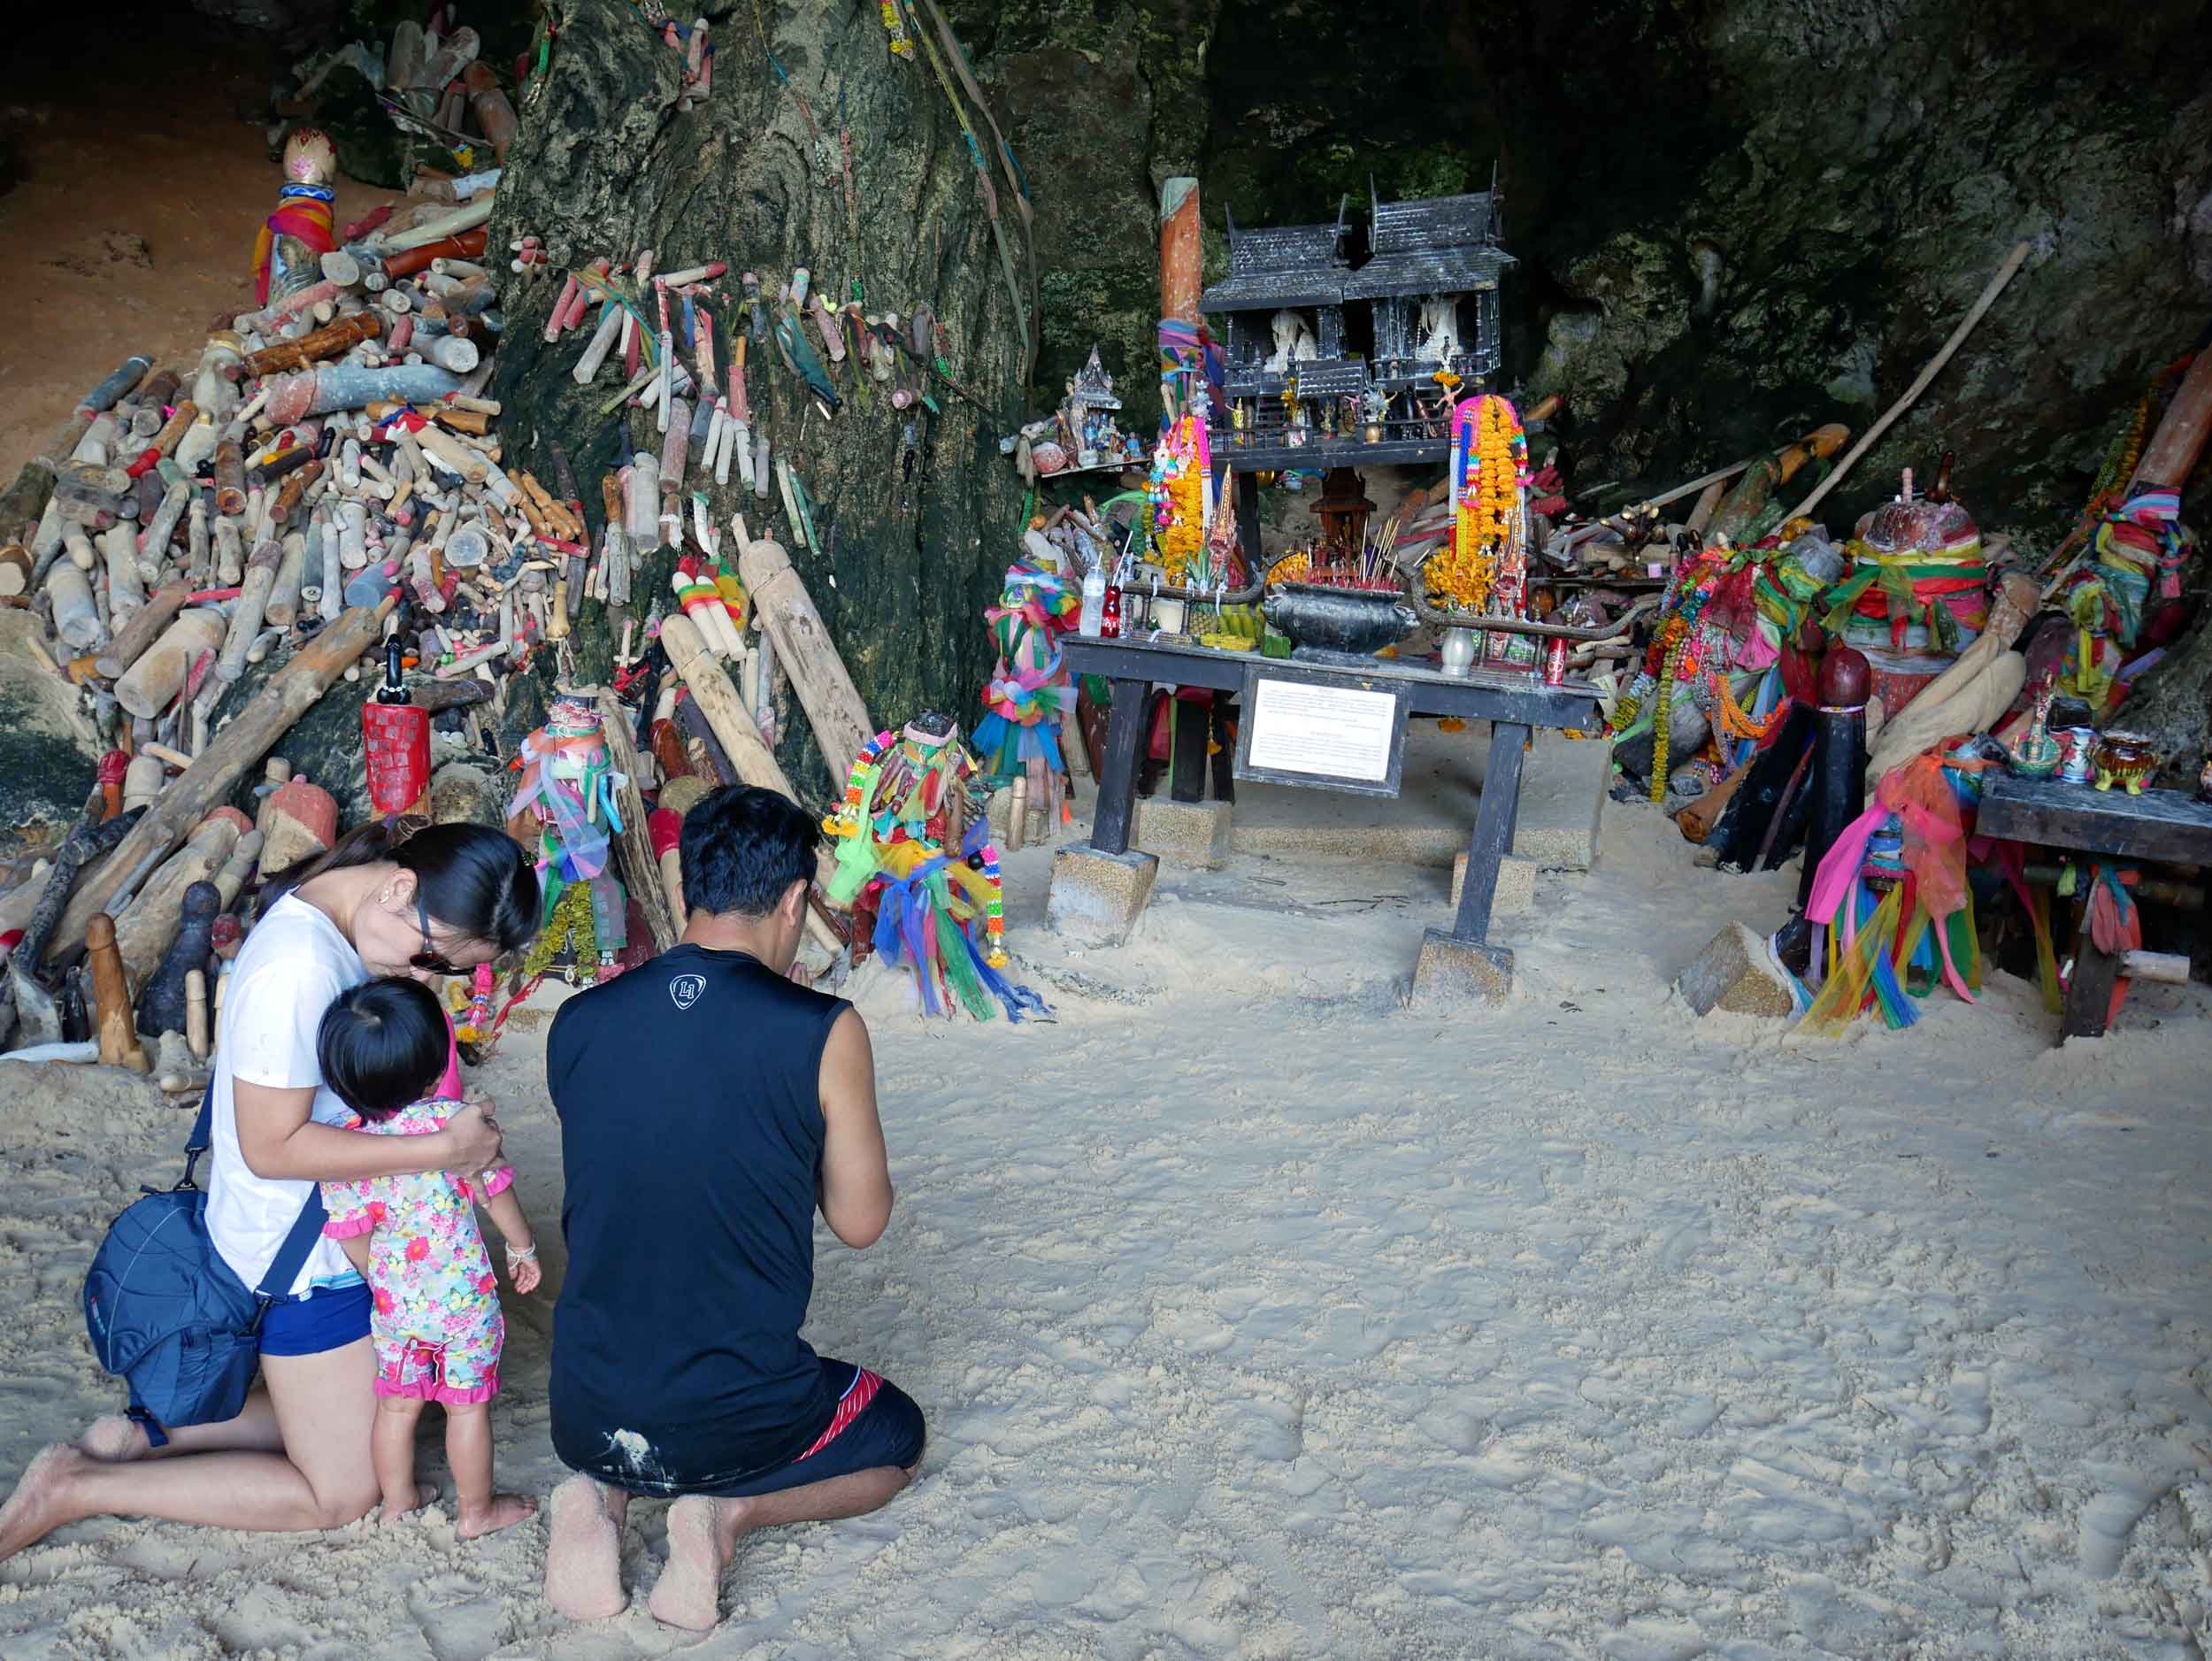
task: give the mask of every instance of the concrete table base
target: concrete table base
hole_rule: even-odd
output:
[[[1158,870],[1158,857],[1147,852],[1105,853],[1083,842],[1060,849],[1055,855],[1047,902],[1047,923],[1055,932],[1086,943],[1110,945],[1123,944],[1147,903]]]
[[[1187,803],[1156,797],[1137,803],[1133,841],[1138,848],[1176,865],[1214,870],[1226,864],[1231,849],[1232,805],[1221,801]]]
[[[1463,939],[1441,929],[1426,929],[1414,973],[1412,1000],[1416,1004],[1476,1001],[1499,1004],[1510,997],[1513,981],[1513,954],[1509,948]]]

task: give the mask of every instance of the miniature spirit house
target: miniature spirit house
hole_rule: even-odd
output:
[[[1215,410],[1216,456],[1235,470],[1432,460],[1447,456],[1452,398],[1482,388],[1501,366],[1498,278],[1514,259],[1499,246],[1499,196],[1494,191],[1375,205],[1370,252],[1356,269],[1347,255],[1342,207],[1336,224],[1241,229],[1229,219],[1230,272],[1201,299],[1224,348],[1225,408]],[[1463,388],[1440,387],[1433,377],[1448,369]]]
[[[1104,368],[1095,344],[1084,367],[1066,382],[1066,396],[1060,411],[1070,450],[1081,468],[1119,465],[1130,458],[1133,447],[1116,419],[1123,403],[1115,393],[1113,378]]]
[[[1347,301],[1366,300],[1372,305],[1374,331],[1373,375],[1378,385],[1393,390],[1426,384],[1439,371],[1448,370],[1476,388],[1501,366],[1498,278],[1515,261],[1498,244],[1498,196],[1495,191],[1386,204],[1377,198],[1372,220],[1371,257],[1344,283]]]
[[[1356,394],[1365,388],[1365,369],[1357,358],[1345,357],[1345,324],[1342,286],[1349,267],[1343,252],[1344,224],[1341,210],[1336,223],[1241,230],[1229,219],[1230,270],[1226,279],[1204,292],[1200,310],[1216,318],[1223,349],[1228,411],[1216,412],[1218,424],[1242,435],[1242,442],[1273,445],[1302,441],[1288,434],[1313,430],[1308,401]]]

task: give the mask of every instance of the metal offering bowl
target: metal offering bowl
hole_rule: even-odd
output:
[[[1294,582],[1271,584],[1261,610],[1267,622],[1302,650],[1367,657],[1409,637],[1418,625],[1412,606],[1402,594],[1351,589]]]

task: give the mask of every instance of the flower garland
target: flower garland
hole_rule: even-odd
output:
[[[1192,413],[1180,416],[1156,449],[1147,487],[1155,545],[1167,581],[1187,585],[1203,559],[1208,523],[1205,488],[1210,465],[1206,425]]]
[[[1762,740],[1778,726],[1789,709],[1786,700],[1778,704],[1763,722],[1750,715],[1737,701],[1726,676],[1717,666],[1706,670],[1707,681],[1714,696],[1720,726],[1732,738]]]
[[[1463,402],[1455,411],[1451,497],[1457,512],[1452,546],[1432,555],[1425,566],[1425,581],[1432,599],[1446,610],[1478,612],[1490,601],[1501,563],[1508,559],[1521,532],[1522,492],[1529,482],[1526,439],[1515,407],[1502,396],[1486,395]]]

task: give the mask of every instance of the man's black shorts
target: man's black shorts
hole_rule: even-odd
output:
[[[610,1486],[658,1497],[687,1495],[736,1498],[777,1492],[880,1467],[911,1468],[919,1463],[926,1443],[926,1424],[919,1407],[903,1391],[867,1369],[828,1357],[818,1357],[824,1380],[839,1404],[831,1423],[810,1449],[786,1463],[726,1480],[640,1486],[634,1473],[613,1465],[583,1473]]]

